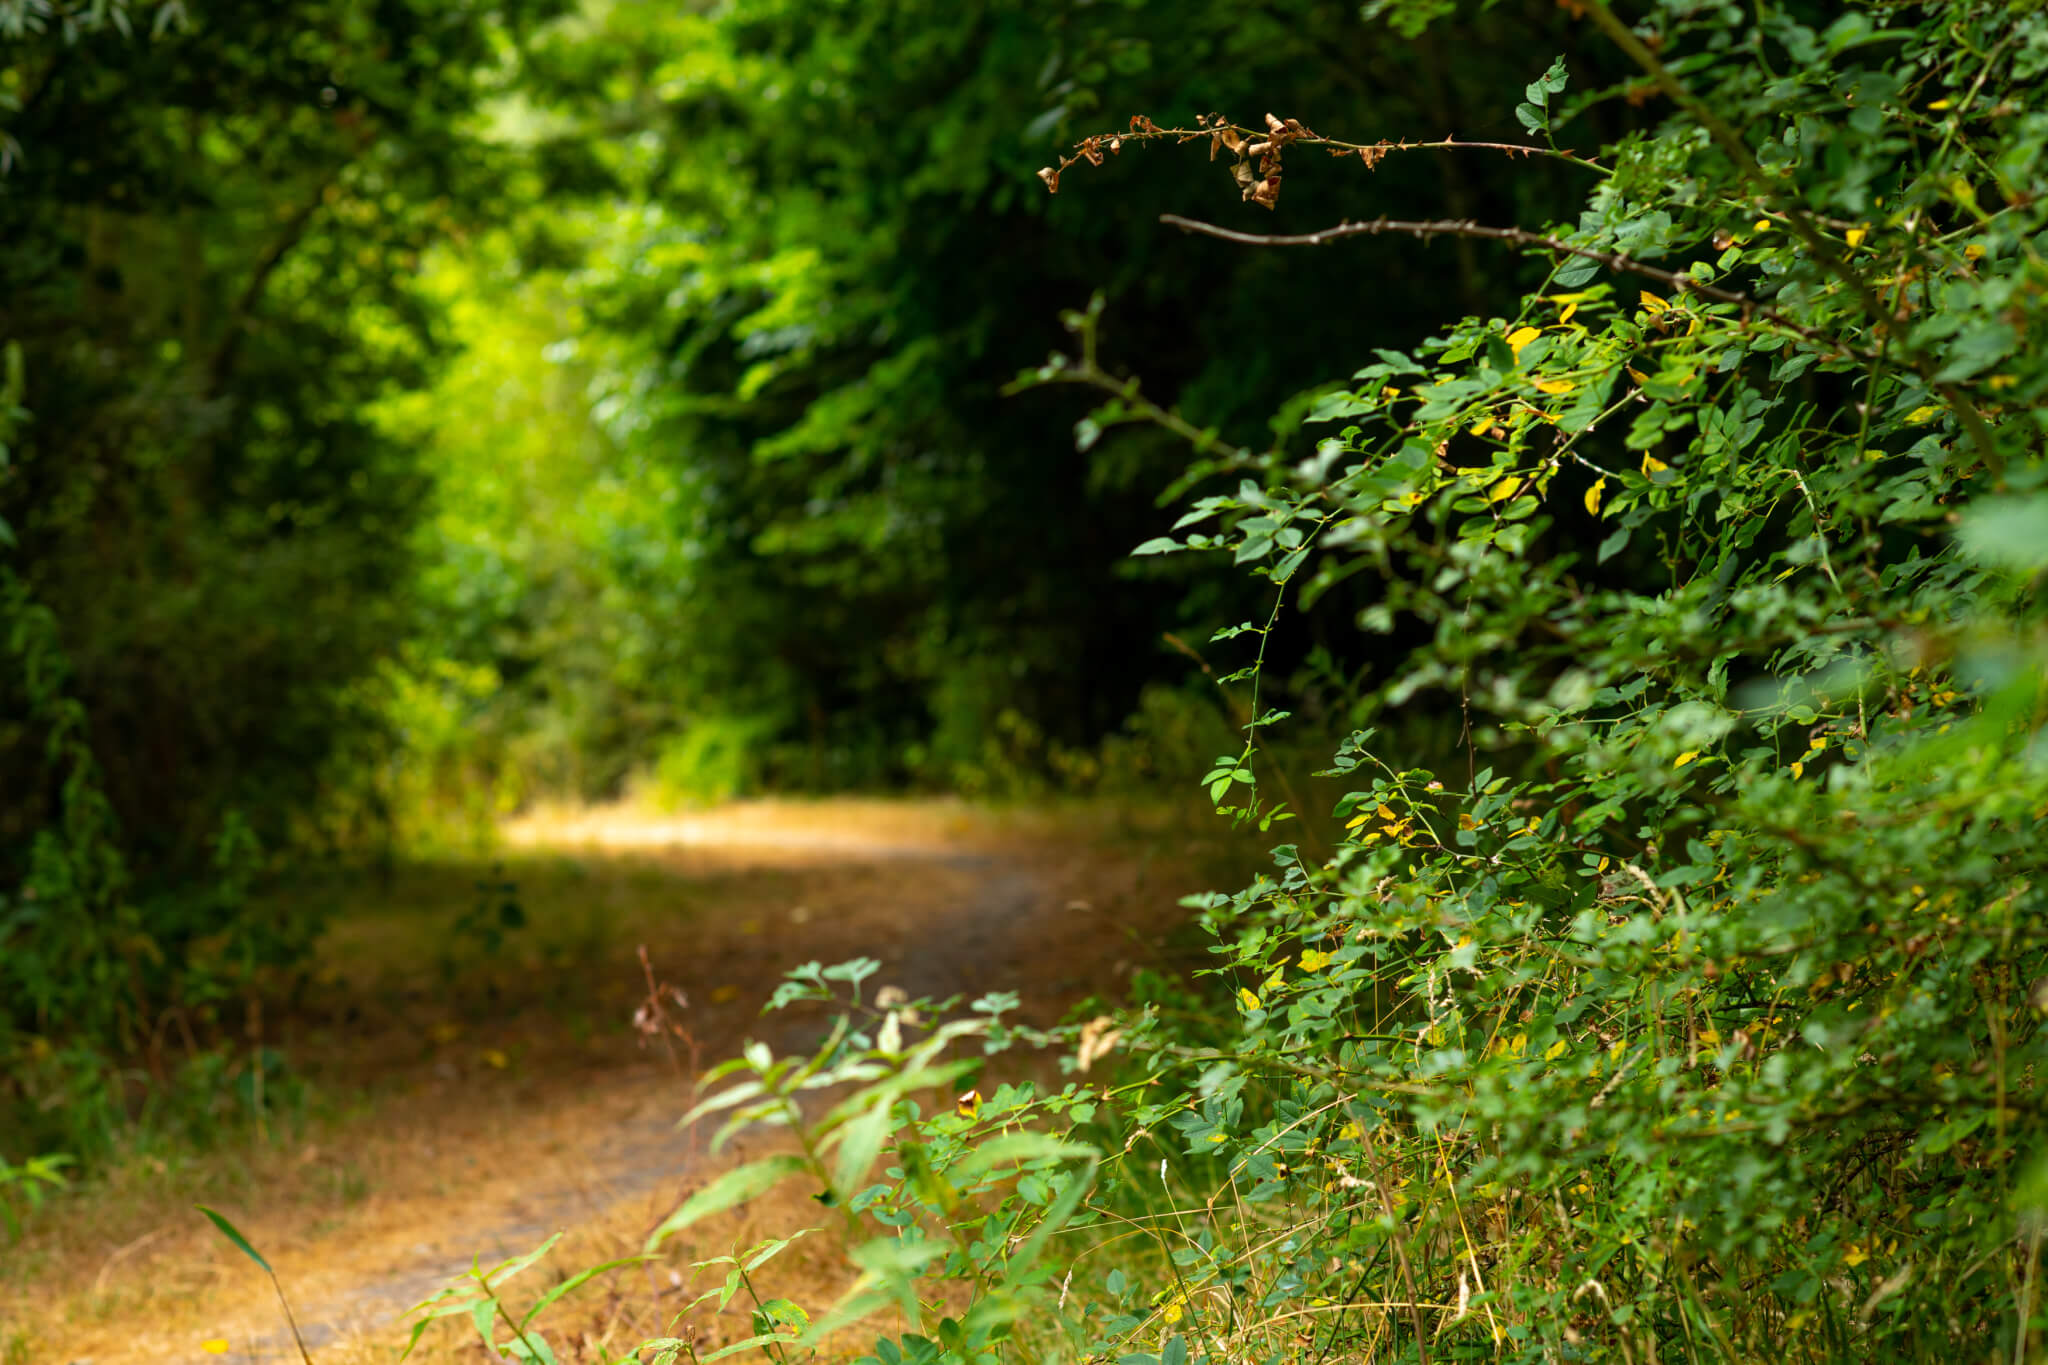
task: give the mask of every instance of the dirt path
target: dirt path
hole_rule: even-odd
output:
[[[0,1362],[267,1361],[296,1357],[266,1279],[197,1224],[190,1202],[218,1202],[268,1256],[291,1294],[303,1336],[321,1363],[390,1358],[405,1336],[398,1315],[480,1259],[487,1265],[566,1232],[554,1264],[568,1268],[636,1250],[648,1229],[730,1155],[705,1156],[701,1136],[676,1130],[689,1088],[668,1057],[639,1048],[627,1022],[644,986],[635,951],[644,942],[661,977],[682,986],[691,1006],[684,1016],[707,1063],[755,1036],[784,1051],[810,1042],[816,1023],[759,1014],[759,1005],[791,965],[869,955],[885,964],[872,983],[935,996],[1018,990],[1030,1015],[1049,1020],[1087,993],[1114,991],[1180,917],[1175,900],[1192,885],[1187,845],[1125,841],[1115,849],[1073,827],[1007,825],[949,804],[761,804],[683,819],[616,810],[532,820],[508,828],[505,873],[530,919],[513,952],[452,968],[429,946],[462,905],[462,875],[405,879],[344,905],[286,1047],[329,1086],[375,1085],[386,1093],[368,1112],[324,1123],[295,1149],[271,1143],[245,1157],[118,1172],[106,1188],[83,1196],[64,1230],[42,1230],[26,1247],[38,1263],[3,1283],[16,1305],[0,1319]],[[616,1278],[562,1359],[612,1359],[682,1302],[666,1268]],[[786,1225],[805,1211],[767,1200],[727,1233]],[[787,1274],[828,1273],[824,1265],[793,1257]],[[434,1337],[427,1358],[444,1358],[455,1338]]]

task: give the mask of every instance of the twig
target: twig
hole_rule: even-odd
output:
[[[1259,234],[1242,232],[1168,213],[1160,218],[1161,223],[1234,243],[1259,246],[1317,246],[1355,236],[1392,234],[1413,236],[1425,240],[1437,236],[1471,237],[1542,249],[1591,260],[1613,271],[1637,274],[1658,281],[1677,292],[1693,294],[1740,308],[1745,318],[1763,318],[1813,344],[1868,359],[1874,354],[1845,344],[1762,303],[1747,294],[1710,285],[1691,276],[1647,264],[1624,253],[1607,252],[1570,243],[1547,234],[1456,219],[1414,221],[1383,218],[1360,222],[1346,222],[1314,232],[1301,234]]]
[[[115,1265],[127,1256],[165,1235],[171,1229],[163,1227],[135,1239],[118,1248],[108,1256],[96,1276],[91,1291],[91,1296],[96,1298],[103,1292],[107,1275]]]

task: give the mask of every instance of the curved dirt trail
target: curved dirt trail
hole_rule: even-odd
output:
[[[45,1272],[7,1286],[38,1362],[295,1360],[267,1279],[184,1213],[201,1196],[220,1202],[277,1269],[316,1361],[390,1360],[406,1338],[399,1315],[480,1260],[487,1266],[567,1232],[550,1265],[566,1270],[637,1250],[647,1231],[733,1153],[704,1154],[704,1136],[675,1128],[689,1099],[687,1047],[642,1049],[627,1022],[646,989],[635,949],[645,942],[658,977],[681,987],[689,1007],[678,1013],[706,1066],[753,1036],[784,1052],[810,1043],[818,1021],[758,1012],[789,966],[867,955],[884,963],[871,982],[934,997],[1015,989],[1041,1021],[1090,993],[1114,991],[1179,918],[1188,847],[1113,850],[1073,830],[1007,828],[951,804],[755,804],[701,817],[667,818],[614,809],[509,826],[505,878],[518,881],[531,923],[517,937],[574,944],[553,959],[495,962],[492,980],[373,971],[422,911],[348,912],[322,949],[332,1003],[315,1005],[296,1055],[335,1051],[338,1075],[396,1088],[368,1114],[329,1124],[295,1153],[269,1148],[246,1163],[242,1192],[139,1190],[133,1217],[102,1209],[97,1232],[50,1249]],[[686,1302],[666,1265],[613,1277],[561,1349],[563,1361],[613,1359]],[[743,1211],[727,1238],[789,1229],[808,1212],[794,1195]],[[464,1356],[453,1333],[428,1337],[424,1358],[480,1359],[473,1334]],[[787,1272],[831,1277],[827,1258],[791,1257]],[[336,1200],[317,1193],[330,1168],[354,1183]],[[680,1249],[680,1264],[729,1249],[709,1243]],[[358,1003],[373,978],[382,1011]],[[531,1294],[558,1277],[529,1271]]]

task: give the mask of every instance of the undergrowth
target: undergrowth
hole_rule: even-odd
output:
[[[1137,553],[1222,553],[1271,586],[1272,614],[1219,633],[1245,650],[1243,735],[1203,779],[1220,811],[1283,838],[1300,825],[1259,740],[1286,721],[1262,675],[1263,642],[1346,578],[1377,588],[1357,626],[1386,635],[1391,659],[1326,771],[1344,785],[1335,847],[1280,842],[1249,887],[1194,898],[1213,962],[1193,985],[1148,979],[1135,1002],[1047,1032],[1013,1026],[1014,996],[940,1004],[866,992],[872,960],[799,969],[774,1004],[836,1005],[841,1018],[810,1056],[752,1046],[705,1077],[721,1135],[781,1127],[791,1145],[719,1176],[655,1229],[643,1253],[787,1180],[815,1191],[817,1223],[697,1263],[704,1291],[633,1358],[698,1365],[757,1349],[778,1365],[861,1348],[866,1365],[980,1365],[1057,1357],[1135,1365],[1320,1365],[1332,1361],[2028,1361],[2041,1344],[2040,1254],[2048,1190],[2040,1021],[2048,1011],[2039,829],[2048,812],[2048,649],[2038,588],[2048,568],[2047,357],[2039,348],[2048,120],[2022,94],[2048,69],[2048,14],[1964,1],[1847,12],[1816,28],[1799,7],[1657,4],[1634,26],[1591,0],[1580,7],[1639,74],[1579,97],[1563,61],[1535,71],[1515,112],[1526,145],[1338,141],[1276,114],[1247,127],[1217,115],[1089,137],[1045,182],[1179,142],[1222,162],[1242,203],[1275,208],[1285,166],[1352,175],[1407,154],[1553,156],[1585,171],[1581,217],[1538,228],[1416,216],[1271,236],[1176,219],[1244,249],[1323,249],[1339,269],[1376,234],[1465,237],[1528,253],[1536,282],[1497,317],[1466,317],[1404,351],[1384,349],[1318,396],[1314,450],[1241,450],[1189,425],[1102,362],[1099,310],[1069,315],[1078,350],[1023,378],[1104,391],[1079,439],[1146,422],[1190,441],[1187,515]],[[473,1275],[420,1307],[421,1321],[466,1316],[495,1356],[554,1361],[544,1323],[506,1309],[499,1285],[531,1259]],[[840,1301],[805,1305],[757,1293],[758,1273],[801,1236],[841,1246],[854,1283]],[[1583,152],[1556,141],[1587,108],[1610,100],[1666,108],[1661,128]],[[1458,716],[1457,757],[1421,765],[1401,745],[1415,711]],[[1064,1050],[1063,1084],[992,1083],[1001,1058],[1027,1044]],[[753,1330],[713,1349],[696,1315],[738,1303]],[[1414,30],[1441,8],[1422,2],[1372,6]]]
[[[754,1300],[752,1335],[712,1352],[688,1316],[641,1352],[663,1362],[760,1350],[780,1364],[876,1331],[870,1365],[959,1365],[1050,1357],[1125,1362],[2030,1360],[2040,1341],[2044,1171],[2040,1020],[2048,1006],[2038,830],[2048,812],[2041,576],[2048,568],[2040,317],[2047,120],[2021,94],[2048,68],[2048,15],[1964,2],[1847,12],[1816,28],[1793,6],[1655,5],[1633,26],[1593,0],[1581,7],[1637,74],[1579,97],[1565,61],[1535,71],[1515,114],[1530,139],[1487,146],[1323,137],[1298,118],[1134,120],[1043,172],[1046,185],[1177,143],[1222,162],[1241,201],[1272,210],[1287,172],[1360,175],[1395,155],[1547,156],[1583,169],[1580,218],[1540,227],[1390,216],[1279,236],[1172,219],[1248,250],[1321,249],[1335,268],[1369,269],[1372,235],[1460,236],[1528,254],[1534,284],[1497,317],[1464,317],[1407,350],[1380,349],[1316,398],[1314,450],[1243,450],[1189,425],[1102,361],[1097,309],[1069,316],[1078,347],[1020,381],[1102,390],[1079,440],[1145,422],[1188,439],[1187,515],[1137,553],[1222,553],[1272,587],[1272,614],[1219,633],[1248,656],[1223,682],[1257,697],[1203,783],[1219,810],[1285,838],[1300,812],[1261,753],[1260,734],[1287,721],[1261,671],[1277,622],[1352,577],[1376,589],[1357,626],[1389,637],[1359,725],[1329,758],[1344,835],[1334,849],[1282,842],[1251,886],[1195,900],[1214,958],[1199,996],[1176,987],[1049,1035],[1009,1028],[1002,996],[952,1018],[928,1003],[860,997],[869,962],[796,973],[781,1001],[847,996],[843,1021],[809,1059],[749,1047],[697,1111],[790,1130],[794,1149],[738,1168],[686,1202],[648,1245],[787,1178],[810,1183],[857,1280],[836,1305]],[[1067,1048],[1068,1084],[957,1089],[980,1059],[1031,1041]],[[1666,109],[1661,128],[1589,150],[1559,141],[1588,108],[1614,100]],[[717,1307],[753,1296],[753,1273],[790,1243],[781,1236],[704,1265]],[[1411,715],[1457,715],[1457,756],[1423,765],[1403,752]],[[1418,29],[1440,6],[1376,5]],[[492,1349],[550,1359],[537,1338],[502,1339]]]

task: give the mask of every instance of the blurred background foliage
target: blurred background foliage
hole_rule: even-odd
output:
[[[1114,316],[1103,356],[1232,441],[1285,448],[1314,384],[1345,373],[1370,339],[1411,340],[1449,309],[1512,293],[1530,266],[1454,243],[1389,245],[1373,262],[1231,250],[1156,229],[1158,214],[1220,200],[1152,149],[1127,150],[1088,198],[1047,196],[1032,173],[1075,137],[1149,115],[1286,113],[1364,133],[1500,134],[1489,92],[1526,78],[1526,53],[1570,47],[1566,16],[1548,3],[1499,4],[1402,43],[1347,4],[981,3],[659,5],[636,0],[326,3],[9,0],[0,4],[0,338],[10,360],[0,497],[0,889],[0,1068],[22,1113],[64,1113],[52,1039],[132,1058],[161,1079],[172,1031],[232,1032],[255,974],[303,960],[318,923],[248,910],[247,886],[318,857],[472,842],[521,803],[643,792],[682,803],[763,790],[932,787],[985,795],[1143,788],[1192,777],[1235,744],[1236,710],[1176,644],[1252,614],[1257,586],[1218,567],[1123,557],[1169,520],[1156,501],[1185,465],[1174,437],[1138,426],[1095,433],[1082,394],[1001,390],[1065,339],[1057,315],[1101,290]],[[1571,201],[1570,168],[1493,169],[1454,154],[1301,178],[1280,216],[1314,224],[1403,205],[1530,222]],[[1272,644],[1311,728],[1338,729],[1372,659],[1324,614]]]

